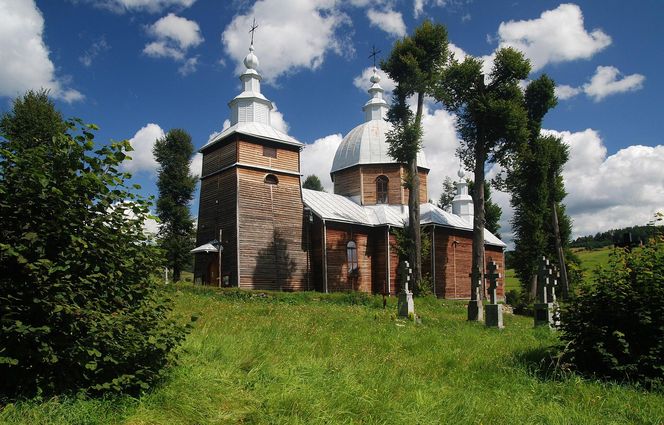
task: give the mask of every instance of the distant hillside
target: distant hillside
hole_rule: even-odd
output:
[[[573,248],[578,248],[595,249],[610,246],[622,242],[631,235],[631,241],[637,243],[640,241],[646,242],[657,231],[657,227],[653,226],[635,226],[618,229],[614,229],[598,233],[594,235],[580,237],[571,242],[570,246]]]

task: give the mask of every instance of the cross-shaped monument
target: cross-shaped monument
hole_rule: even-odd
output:
[[[413,292],[409,290],[409,283],[411,279],[412,270],[408,261],[404,261],[402,264],[402,272],[403,288],[398,297],[398,315],[404,317],[414,317],[414,307]]]
[[[501,275],[498,271],[499,269],[499,265],[490,259],[487,268],[487,272],[484,277],[489,281],[489,296],[490,302],[486,306],[486,319],[485,323],[487,327],[495,327],[502,328],[504,327],[503,323],[502,306],[497,303],[497,295],[498,279],[500,279]]]
[[[555,290],[553,286],[553,266],[545,256],[543,256],[540,263],[537,285],[537,299],[534,305],[534,322],[535,326],[546,325],[550,327],[554,327],[554,312]],[[553,295],[554,300],[550,299],[550,295]]]
[[[482,321],[484,317],[483,310],[483,306],[480,294],[481,282],[481,273],[479,268],[476,266],[472,268],[472,271],[469,275],[471,279],[471,298],[468,305],[468,321]]]

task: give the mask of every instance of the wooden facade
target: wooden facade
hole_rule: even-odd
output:
[[[222,230],[222,283],[249,289],[306,290],[310,282],[307,267],[307,246],[303,242],[303,210],[299,165],[299,147],[263,139],[235,134],[204,151],[197,239],[197,247],[219,237],[219,230]],[[195,278],[207,284],[220,284],[217,278],[218,256],[210,254],[196,254],[194,268]]]
[[[361,205],[377,205],[377,178],[384,176],[388,181],[387,205],[408,205],[409,192],[402,186],[407,171],[403,164],[366,164],[351,167],[333,173],[332,177],[334,184],[334,193],[354,199]],[[420,203],[428,203],[428,195],[427,180],[428,170],[420,168],[418,172],[420,179]]]

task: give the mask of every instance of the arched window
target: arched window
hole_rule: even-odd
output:
[[[264,180],[265,184],[276,185],[278,184],[278,179],[275,175],[271,174],[267,174]]]
[[[388,183],[389,181],[387,177],[383,175],[376,178],[376,204],[384,204],[388,203]]]
[[[358,269],[357,247],[355,241],[349,241],[347,244],[347,254],[348,270],[349,274],[357,271]]]

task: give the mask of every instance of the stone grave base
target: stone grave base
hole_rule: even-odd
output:
[[[483,305],[481,300],[470,300],[468,306],[468,321],[482,321],[484,317],[483,309]]]
[[[534,322],[535,326],[539,326],[546,325],[550,327],[554,327],[554,308],[553,303],[534,303]]]
[[[504,328],[503,321],[503,315],[502,306],[499,304],[487,304],[485,307],[485,311],[486,319],[485,323],[487,327],[496,327],[500,329]]]
[[[407,292],[403,291],[398,294],[398,315],[402,317],[410,317],[411,313],[414,317],[414,308],[413,293],[410,291]]]

